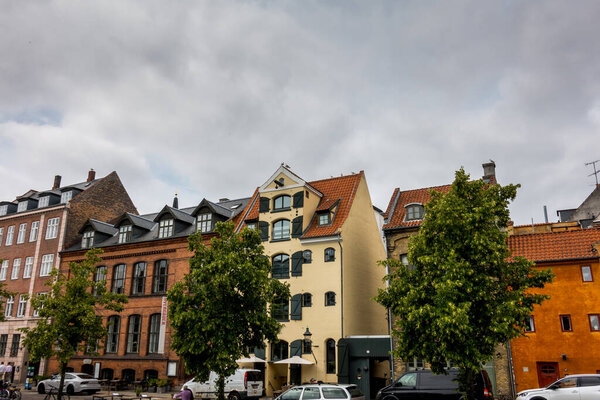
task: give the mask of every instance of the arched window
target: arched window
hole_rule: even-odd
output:
[[[151,369],[147,370],[144,370],[144,376],[143,374],[144,380],[144,381],[148,382],[151,379],[157,379],[158,377],[158,371]]]
[[[94,282],[96,283],[100,282],[104,282],[104,286],[106,284],[107,268],[106,266],[100,266],[96,268],[96,271],[94,275]],[[93,293],[97,295],[97,291],[94,287]]]
[[[138,353],[139,351],[140,336],[141,330],[141,315],[131,315],[129,318],[128,328],[127,347],[127,353]]]
[[[288,342],[284,341],[285,340],[281,340],[275,343],[272,343],[271,348],[271,361],[275,361],[282,360],[288,358]]]
[[[148,353],[158,353],[159,347],[160,318],[162,316],[159,314],[152,314],[149,319],[148,347]]]
[[[325,306],[334,306],[336,303],[336,297],[335,292],[331,292],[331,291],[325,293]]]
[[[146,262],[139,262],[134,264],[132,284],[131,295],[140,295],[144,294],[145,290],[145,286],[147,266]]]
[[[112,380],[114,376],[114,370],[110,368],[105,368],[101,370],[100,378],[106,380]]]
[[[275,222],[273,225],[273,231],[272,236],[273,240],[289,239],[290,235],[290,222],[291,221],[283,219],[285,220],[280,220]]]
[[[326,342],[326,373],[331,374],[337,373],[336,372],[335,345],[335,341],[332,339],[328,339]]]
[[[122,380],[127,383],[130,384],[132,384],[135,380],[135,370],[131,369],[124,369],[122,372]]]
[[[311,307],[312,305],[312,294],[310,293],[303,293],[302,298],[302,307]]]
[[[335,249],[331,248],[326,248],[324,252],[324,261],[327,262],[331,262],[335,260]]]
[[[424,213],[424,208],[422,204],[410,204],[406,206],[406,220],[409,221],[415,220],[419,220],[423,219]]]
[[[279,298],[274,300],[272,304],[272,317],[278,321],[289,321],[289,299],[281,299]]]
[[[285,279],[289,278],[289,256],[286,254],[280,254],[273,257],[272,262],[272,277],[279,279]]]
[[[168,263],[167,260],[157,260],[154,265],[153,288],[153,293],[163,293],[167,291]]]
[[[121,294],[124,293],[126,266],[125,264],[119,264],[114,267],[113,273],[112,288],[112,292]]]
[[[108,330],[106,343],[106,347],[105,352],[108,353],[117,353],[118,349],[119,336],[120,328],[120,317],[115,315],[108,318],[107,329]]]
[[[276,197],[273,201],[273,209],[275,210],[288,209],[291,207],[291,197],[288,195],[281,195],[283,196]]]

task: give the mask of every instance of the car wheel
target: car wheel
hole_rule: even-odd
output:
[[[241,400],[241,396],[236,392],[231,392],[228,397],[228,400]]]
[[[69,385],[68,387],[67,385],[66,392],[69,396],[73,395],[75,391],[74,392],[74,387],[71,385]]]
[[[45,394],[45,389],[44,384],[40,384],[40,386],[39,384],[37,390],[39,394]]]

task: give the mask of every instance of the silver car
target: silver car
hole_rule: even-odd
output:
[[[364,395],[356,385],[350,384],[307,384],[304,385],[293,387],[288,390],[277,398],[277,400],[365,400]]]
[[[97,379],[85,373],[77,373],[69,372],[65,374],[64,389],[69,395],[76,393],[86,392],[92,394],[100,391],[101,387]],[[53,374],[51,378],[38,382],[37,389],[38,393],[43,394],[52,389],[58,390],[60,382],[60,374]]]
[[[577,375],[570,375],[558,380],[545,388],[531,389],[522,391],[517,394],[517,400],[596,400],[600,399],[600,374],[579,374]]]

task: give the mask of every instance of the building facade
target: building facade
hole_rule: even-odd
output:
[[[27,296],[49,291],[46,283],[53,268],[57,268],[60,263],[60,253],[64,247],[79,240],[81,236],[78,232],[83,221],[93,216],[105,219],[111,219],[126,211],[137,212],[117,174],[113,172],[101,179],[95,179],[95,173],[92,169],[88,175],[88,179],[84,182],[66,186],[60,186],[61,177],[56,175],[52,189],[40,192],[32,190],[12,201],[0,201],[0,282],[6,284],[6,290],[16,293],[13,297],[3,300],[3,310],[6,321],[0,323],[0,359],[5,363],[14,365],[14,382],[23,382],[29,363],[27,350],[21,346],[21,332],[17,329],[36,325],[36,311],[31,309]],[[44,365],[35,364],[36,373],[44,373]]]
[[[377,265],[377,261],[385,258],[385,251],[363,172],[346,176],[307,182],[283,164],[253,195],[247,207],[240,216],[237,231],[247,227],[258,229],[265,247],[265,254],[270,257],[273,265],[273,278],[290,284],[291,300],[278,304],[276,317],[283,325],[278,342],[265,344],[265,349],[255,349],[256,356],[266,359],[266,364],[258,363],[253,366],[265,369],[265,387],[268,395],[276,394],[285,385],[307,382],[312,378],[325,382],[357,383],[369,399],[389,378],[390,350],[385,309],[374,301],[378,288],[383,287],[384,268]],[[295,356],[303,358],[308,365],[277,363]]]
[[[522,256],[535,262],[535,269],[551,269],[555,275],[554,281],[536,292],[549,295],[550,299],[535,307],[529,321],[526,335],[510,341],[516,387],[517,391],[545,386],[566,375],[581,373],[600,373],[600,229],[596,227],[592,228],[511,235],[508,240],[513,256]]]

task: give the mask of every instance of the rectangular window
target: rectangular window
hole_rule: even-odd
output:
[[[11,280],[14,280],[19,278],[21,262],[21,258],[17,258],[13,260],[13,266],[11,274]]]
[[[35,308],[33,310],[32,316],[35,317],[39,317],[39,309]],[[36,295],[38,296],[44,296],[48,294],[45,292],[41,292]],[[42,306],[40,309],[43,308]]]
[[[119,336],[120,326],[120,317],[116,316],[112,316],[108,318],[108,322],[107,331],[108,329],[106,344],[105,353],[117,353],[118,349]]]
[[[127,340],[127,347],[126,349],[127,353],[139,353],[139,347],[141,327],[141,315],[133,315],[129,317],[128,335]]]
[[[20,341],[20,334],[13,334],[10,351],[10,357],[16,357],[18,354],[19,347]]]
[[[49,204],[49,196],[42,196],[44,197],[40,197],[38,203],[38,208],[40,208],[47,207]]]
[[[591,314],[589,315],[590,329],[592,331],[600,331],[600,319],[598,314]]]
[[[94,231],[87,231],[83,234],[81,247],[84,248],[89,248],[93,247],[94,237]]]
[[[593,278],[591,268],[590,266],[581,266],[582,281],[585,282],[592,282],[593,280]]]
[[[19,301],[17,311],[17,317],[23,317],[25,314],[25,312],[27,301],[24,295],[20,295],[19,297]]]
[[[21,244],[25,242],[26,233],[27,225],[26,223],[22,223],[24,224],[20,224],[19,227],[17,238],[17,244]]]
[[[131,295],[140,295],[144,294],[145,290],[145,286],[147,266],[146,262],[139,262],[134,265],[134,272],[132,286]]]
[[[158,353],[159,343],[160,324],[160,320],[161,314],[154,314],[150,316],[149,328],[148,347],[148,353]]]
[[[160,238],[164,238],[171,237],[173,234],[173,226],[174,222],[173,219],[164,219],[159,222],[159,233],[158,237]]]
[[[58,231],[59,222],[60,218],[56,217],[57,218],[52,218],[48,220],[46,231],[45,239],[53,239],[57,237]]]
[[[0,356],[4,357],[6,353],[7,344],[8,340],[8,334],[4,334],[0,335]]]
[[[154,278],[153,287],[153,293],[164,293],[167,289],[168,266],[166,260],[160,260],[155,263],[153,280]]]
[[[41,277],[45,276],[49,276],[53,268],[54,254],[47,254],[42,256],[41,264],[40,268],[40,272],[39,276]]]
[[[29,242],[34,242],[37,240],[38,234],[39,225],[39,221],[32,222],[32,223],[30,231]]]
[[[534,317],[532,316],[530,316],[528,321],[525,327],[525,332],[535,332]]]
[[[203,233],[210,232],[212,231],[211,214],[199,214],[197,218],[197,230],[198,230]]]
[[[414,358],[414,359],[407,362],[407,369],[410,370],[424,369],[425,364],[424,360],[416,358]]]
[[[9,265],[9,261],[8,260],[4,260],[0,268],[0,280],[2,280],[2,281],[7,279],[7,273]]]
[[[119,229],[118,244],[126,243],[130,241],[131,241],[132,227],[131,225],[122,225]]]
[[[570,315],[560,315],[561,328],[563,332],[572,331],[572,328],[571,319]]]
[[[61,194],[61,203],[67,203],[70,199],[71,201],[72,195],[72,191],[66,191]]]
[[[33,264],[33,257],[27,257],[25,261],[25,264],[23,272],[23,278],[30,278],[31,276]]]
[[[7,214],[8,209],[8,205],[3,205],[1,206],[0,207],[0,216],[3,216]]]
[[[2,227],[0,227],[0,246],[2,245],[2,241],[4,232],[4,228]]]
[[[7,298],[5,308],[5,317],[11,317],[12,315],[14,303],[14,297],[10,296],[12,297]]]
[[[101,266],[97,267],[96,272],[94,276],[94,283],[103,282],[105,286],[106,283],[107,269],[107,267],[106,266]],[[93,290],[94,294],[97,294],[97,291],[95,287]]]
[[[324,225],[328,225],[330,222],[330,214],[328,213],[322,213],[324,214],[319,214],[318,219],[318,225],[322,226]]]
[[[112,292],[120,294],[124,293],[126,266],[125,264],[120,264],[115,266],[113,271]]]
[[[22,212],[27,210],[28,200],[23,201],[19,202],[17,208],[17,212]]]
[[[8,246],[12,245],[13,241],[14,233],[15,226],[9,226],[7,229],[7,231],[5,245]]]

